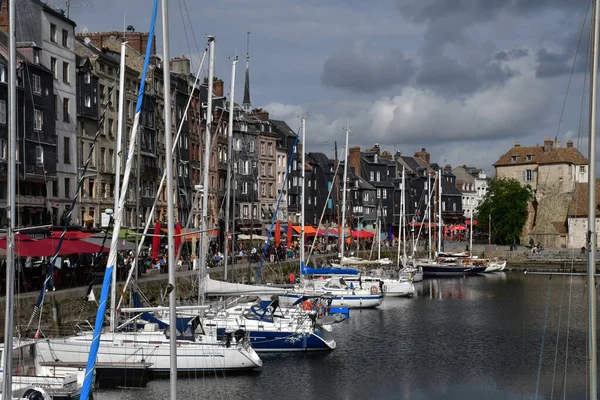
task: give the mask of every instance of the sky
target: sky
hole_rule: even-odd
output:
[[[206,45],[206,35],[216,36],[215,75],[223,79],[227,89],[231,80],[231,60],[236,55],[240,56],[236,77],[235,100],[242,102],[247,32],[250,32],[250,78],[252,106],[269,110],[271,118],[285,120],[294,131],[299,128],[301,114],[307,117],[306,144],[308,151],[321,151],[332,157],[336,140],[340,153],[343,147],[345,126],[351,128],[350,146],[372,147],[377,142],[383,150],[410,155],[424,147],[431,153],[432,162],[453,165],[472,165],[493,173],[492,164],[518,140],[522,146],[542,145],[545,137],[556,138],[564,145],[570,138],[587,158],[587,90],[585,86],[589,40],[590,0],[379,0],[368,2],[361,0],[222,0],[218,1],[170,0],[169,5],[170,57],[185,55],[192,58],[194,72]],[[148,31],[153,0],[71,0],[70,16],[77,24],[77,33],[84,25],[89,32],[123,30],[123,24],[133,25],[138,32]],[[161,29],[159,20],[157,50],[162,52]]]

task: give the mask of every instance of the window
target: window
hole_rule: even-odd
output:
[[[4,100],[0,100],[0,124],[6,124],[7,122],[7,116],[6,101]]]
[[[90,108],[91,108],[91,100],[90,96],[86,94],[84,99],[85,103],[85,107]]]
[[[370,180],[370,181],[374,181],[374,172],[372,171],[371,170],[369,174]]]
[[[67,98],[63,98],[63,121],[66,122],[70,122],[70,116],[69,105],[70,107],[69,100],[71,99]]]
[[[260,144],[260,151],[261,155],[265,155],[265,144],[266,143],[262,142]]]
[[[109,136],[113,137],[113,130],[114,120],[110,118],[109,117],[107,128]]]
[[[241,193],[243,194],[247,194],[248,192],[248,182],[243,182],[241,185]]]
[[[33,49],[33,61],[35,64],[39,64],[40,60],[40,50],[38,49]]]
[[[381,190],[379,187],[377,190],[377,198],[380,199],[381,197]]]
[[[5,83],[7,83],[7,72],[6,65],[2,64],[0,64],[0,82]]]
[[[249,146],[249,150],[252,154],[253,152],[254,154],[255,148],[254,144],[255,145],[254,141],[250,141]]]
[[[34,130],[39,131],[43,130],[42,129],[42,120],[43,122],[42,110],[36,109],[34,109]]]
[[[84,79],[84,83],[89,84],[91,83],[91,76],[89,72],[87,72],[86,74],[85,72]]]
[[[369,199],[368,192],[364,192],[363,197],[363,201],[368,201]]]
[[[62,74],[63,76],[63,82],[68,83],[70,82],[69,71],[69,63],[67,62],[63,62]]]
[[[7,140],[3,138],[0,138],[0,159],[5,160],[7,159]]]
[[[70,178],[64,178],[64,194],[65,198],[70,198]]]
[[[532,156],[533,155],[530,154],[526,155],[526,161],[532,161]]]
[[[36,145],[36,163],[39,167],[39,165],[43,165],[44,160],[43,153],[43,147],[38,145],[37,147]]]
[[[54,197],[58,197],[59,193],[59,183],[58,181],[54,181],[53,183],[52,181],[52,196]]]
[[[517,156],[511,156],[511,162],[516,162],[517,160]]]
[[[70,164],[70,150],[71,152],[70,145],[70,138],[68,137],[64,137],[63,140],[63,160],[65,164]]]
[[[58,79],[57,64],[57,59],[53,57],[51,57],[51,69],[53,73],[54,77],[54,79]]]
[[[57,43],[57,28],[55,24],[50,24],[50,40],[55,43]]]
[[[377,176],[377,180],[379,183],[380,179],[380,171],[377,171],[376,176]]]
[[[534,179],[535,171],[533,170],[525,170],[524,173],[524,180],[527,181],[533,181]]]
[[[387,199],[387,189],[382,189],[382,197],[383,199]]]
[[[249,205],[243,205],[242,208],[242,218],[248,218],[249,216]]]
[[[64,47],[68,47],[68,31],[64,29],[62,31],[62,46]]]
[[[582,174],[586,173],[585,172],[585,166],[580,166],[579,168],[579,172]]]
[[[32,75],[32,87],[33,93],[37,94],[41,94],[42,90],[41,85],[41,79],[39,75],[33,74]]]

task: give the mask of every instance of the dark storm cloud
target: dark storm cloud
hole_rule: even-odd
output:
[[[441,56],[432,61],[427,61],[423,66],[417,75],[416,80],[418,84],[427,86],[436,91],[445,93],[456,94],[462,94],[471,93],[480,89],[505,83],[510,78],[516,75],[517,72],[495,60],[486,63],[465,65],[458,60],[447,56]]]
[[[411,59],[407,58],[400,50],[390,50],[380,56],[369,55],[365,42],[355,42],[352,46],[345,48],[342,52],[328,57],[325,61],[320,79],[324,85],[357,93],[373,93],[397,85],[406,83],[415,73],[415,68]]]
[[[518,48],[514,49],[508,50],[503,50],[498,52],[494,55],[494,59],[498,61],[511,61],[527,56],[529,53],[529,49],[523,48]]]

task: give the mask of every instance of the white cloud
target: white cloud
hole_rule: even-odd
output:
[[[352,145],[371,146],[375,141],[384,146],[397,146],[397,150],[410,153],[416,148],[432,146],[439,150],[453,148],[445,157],[455,164],[476,162],[482,167],[484,153],[488,166],[511,145],[515,138],[526,136],[540,123],[548,106],[549,85],[536,77],[533,67],[534,55],[526,57],[505,63],[520,73],[508,79],[504,85],[491,87],[459,99],[447,99],[432,91],[413,87],[406,87],[396,96],[380,98],[372,103],[361,100],[332,100],[296,105],[271,103],[264,106],[274,118],[285,119],[292,127],[298,115],[307,114],[307,149],[316,150],[320,143],[343,140],[343,128],[349,121],[353,134],[351,139]],[[485,140],[498,140],[504,137],[507,141],[497,148]],[[465,158],[461,162],[458,155]]]

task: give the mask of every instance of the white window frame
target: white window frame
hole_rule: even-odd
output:
[[[32,89],[33,93],[37,94],[41,94],[42,93],[41,80],[40,76],[35,74],[32,74],[33,79],[32,80]]]
[[[5,100],[0,100],[0,124],[6,124],[7,122],[7,109],[6,104],[7,104]]]
[[[35,152],[36,158],[36,165],[41,166],[39,165],[43,165],[44,161],[44,156],[43,147],[39,145],[37,145],[36,148],[36,154]]]
[[[39,131],[41,131],[43,127],[43,115],[42,110],[36,109],[34,109],[34,119],[33,123],[34,127],[34,130]]]

